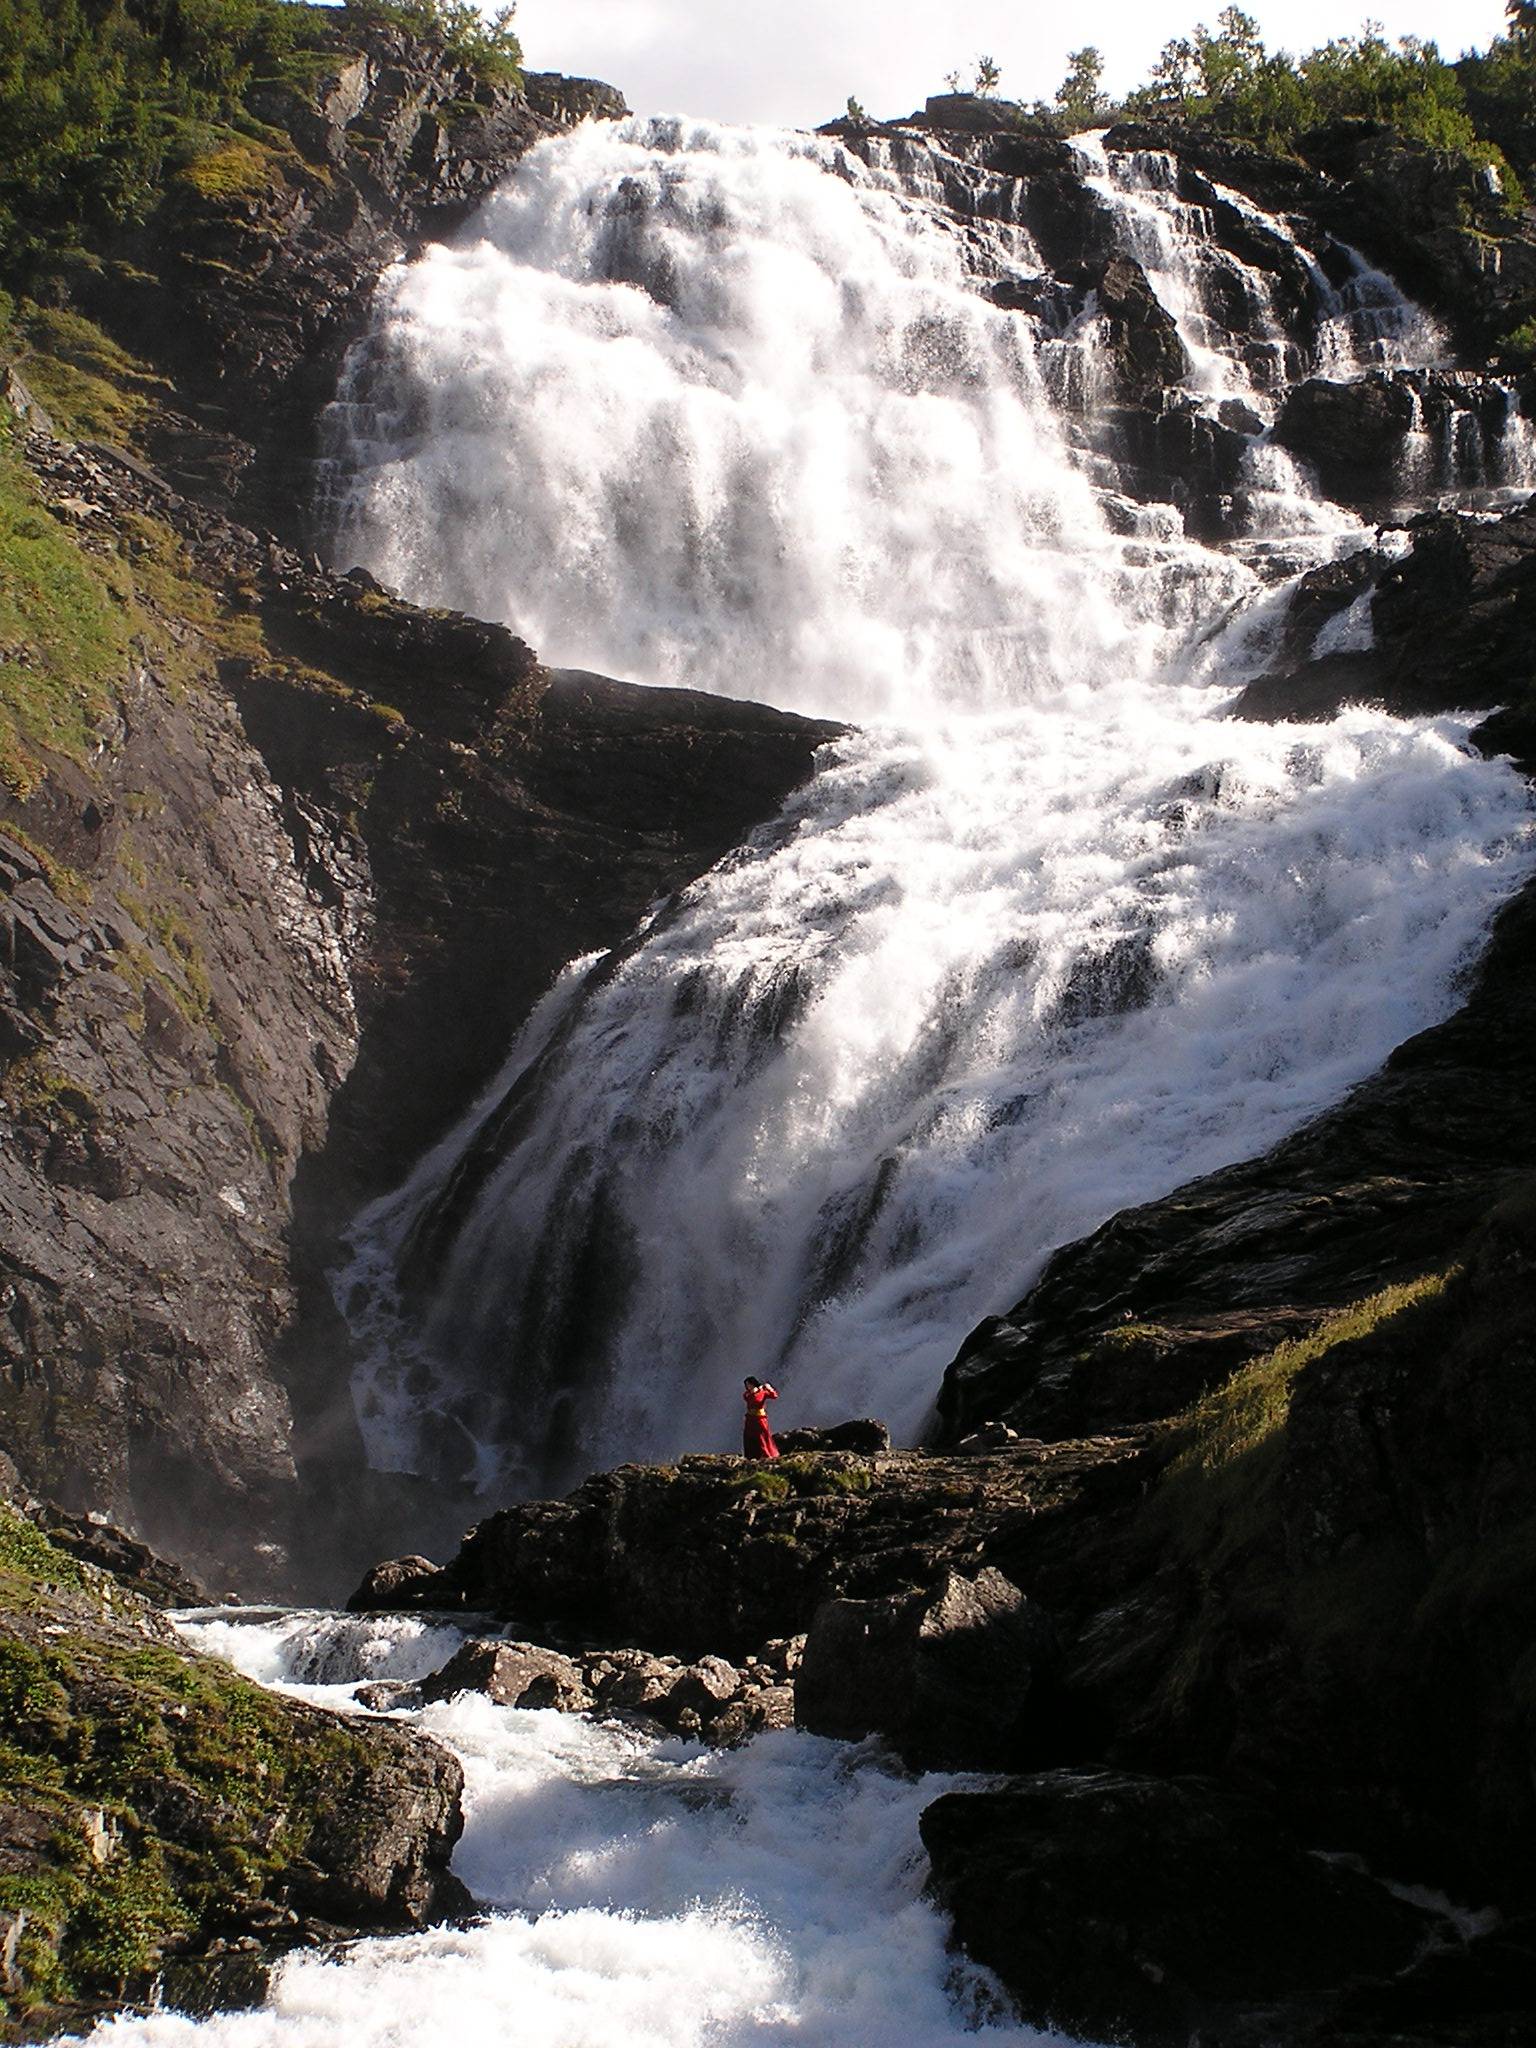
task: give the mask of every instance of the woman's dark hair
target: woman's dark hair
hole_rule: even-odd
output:
[[[751,1376],[746,1376],[744,1380],[744,1386],[750,1388],[755,1388],[760,1386],[762,1382],[756,1378]]]

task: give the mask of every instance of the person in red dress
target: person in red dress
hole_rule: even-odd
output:
[[[744,1383],[745,1414],[743,1432],[743,1455],[750,1459],[776,1459],[780,1454],[769,1427],[765,1403],[778,1398],[776,1390],[769,1384],[748,1375]]]

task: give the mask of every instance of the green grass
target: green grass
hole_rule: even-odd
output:
[[[746,1470],[731,1477],[726,1484],[737,1494],[753,1494],[768,1503],[781,1503],[789,1499],[859,1494],[868,1491],[873,1483],[873,1472],[865,1466],[830,1464],[819,1454],[797,1453],[772,1461],[755,1462]]]
[[[1297,1374],[1335,1349],[1369,1335],[1425,1303],[1438,1301],[1454,1276],[1455,1268],[1391,1287],[1325,1317],[1306,1335],[1286,1341],[1245,1367],[1178,1418],[1173,1426],[1183,1445],[1166,1470],[1150,1510],[1161,1533],[1188,1552],[1212,1562],[1236,1548],[1266,1519],[1268,1487],[1272,1480]]]
[[[65,436],[134,445],[160,399],[169,391],[169,384],[114,341],[101,328],[78,313],[21,300],[0,328],[0,354],[13,361],[31,391]]]
[[[1462,1269],[1453,1267],[1381,1291],[1324,1317],[1308,1334],[1280,1344],[1191,1407],[1172,1427],[1178,1448],[1140,1511],[1128,1541],[1148,1562],[1173,1567],[1183,1585],[1183,1620],[1146,1707],[1149,1726],[1182,1727],[1195,1702],[1224,1696],[1223,1665],[1242,1643],[1271,1642],[1288,1669],[1311,1671],[1318,1683],[1353,1688],[1370,1672],[1385,1686],[1409,1633],[1425,1619],[1426,1560],[1402,1531],[1385,1525],[1337,1554],[1299,1566],[1287,1552],[1286,1435],[1299,1375],[1326,1363],[1347,1371],[1344,1348],[1363,1343],[1373,1355],[1388,1345],[1409,1364],[1442,1348],[1455,1319],[1446,1296]]]
[[[39,749],[49,749],[83,761],[129,665],[136,616],[131,585],[123,572],[95,562],[42,503],[29,471],[0,443],[0,780],[19,796],[29,795],[41,779]]]
[[[59,1068],[43,1052],[34,1052],[10,1061],[0,1072],[0,1101],[14,1115],[24,1118],[60,1120],[79,1128],[95,1120],[99,1108],[91,1092]]]
[[[282,160],[278,152],[246,138],[235,138],[189,164],[177,174],[176,185],[207,201],[222,203],[266,196],[283,183]]]
[[[140,1607],[103,1577],[62,1554],[14,1511],[0,1506],[0,1617],[0,1689],[0,1768],[13,1809],[25,1817],[41,1851],[0,1868],[0,1912],[24,1909],[27,1917],[11,1987],[10,2016],[145,1984],[165,1949],[229,1904],[271,1892],[304,1853],[318,1813],[370,1758],[366,1738],[340,1722],[296,1725],[284,1704],[217,1661],[187,1656],[169,1642],[89,1630],[84,1619],[110,1594],[118,1610]]]

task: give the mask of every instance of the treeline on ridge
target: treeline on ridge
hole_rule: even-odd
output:
[[[1104,56],[1092,45],[1070,54],[1068,71],[1053,100],[1019,109],[1021,120],[1067,133],[1123,120],[1170,121],[1286,152],[1307,132],[1341,121],[1366,120],[1486,168],[1511,211],[1527,204],[1523,181],[1536,171],[1536,0],[1507,0],[1508,29],[1487,48],[1447,62],[1433,42],[1408,35],[1391,42],[1373,22],[1354,35],[1334,38],[1299,57],[1266,48],[1256,20],[1236,5],[1222,10],[1214,30],[1204,25],[1166,43],[1148,81],[1117,102],[1102,90]],[[972,89],[989,96],[1000,87],[999,68],[989,56],[977,59]],[[955,91],[964,85],[958,72],[945,81]]]

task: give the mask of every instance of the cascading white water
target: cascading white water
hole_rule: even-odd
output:
[[[1260,1150],[1335,1098],[1448,1006],[1455,973],[1531,855],[1525,786],[1461,749],[1459,726],[1352,713],[1324,728],[1237,726],[1218,717],[1265,588],[1253,562],[1190,543],[1169,507],[1128,520],[1074,459],[1041,368],[1042,331],[977,288],[1040,266],[1018,221],[943,215],[920,181],[812,139],[640,123],[581,131],[536,150],[463,241],[394,276],[338,416],[352,485],[338,549],[419,598],[511,619],[548,657],[862,720],[777,824],[682,897],[620,958],[573,969],[483,1105],[395,1197],[363,1221],[342,1296],[370,1343],[359,1405],[377,1463],[468,1476],[484,1489],[554,1484],[608,1460],[727,1443],[742,1372],[776,1379],[797,1421],[872,1410],[915,1432],[967,1327],[1018,1297],[1053,1247],[1198,1172]],[[1155,179],[1100,154],[1099,194],[1186,331],[1197,403],[1272,402],[1289,370],[1276,340],[1263,389],[1212,328],[1196,231]],[[1294,563],[1368,538],[1290,470],[1267,497]],[[1337,357],[1338,302],[1313,307]],[[1093,359],[1093,320],[1066,343]]]
[[[477,218],[473,236],[393,275],[371,346],[355,358],[339,416],[351,478],[335,550],[417,597],[512,621],[546,659],[864,721],[1005,708],[1040,691],[1148,668],[1174,632],[1252,585],[1240,569],[1169,541],[1158,562],[1108,530],[1089,482],[1072,466],[1043,384],[1030,325],[978,296],[977,279],[1040,262],[1017,226],[959,234],[882,172],[812,138],[651,122],[589,129],[537,149]]]
[[[987,1974],[946,1953],[944,1920],[922,1893],[927,1869],[916,1826],[923,1805],[966,1780],[901,1773],[871,1752],[788,1731],[727,1754],[560,1714],[503,1708],[468,1693],[404,1716],[456,1751],[466,1769],[465,1828],[453,1865],[486,1911],[470,1924],[287,1957],[262,2009],[195,2019],[166,2009],[107,2021],[88,2036],[93,2048],[438,2048],[879,2048],[899,2039],[919,2048],[1068,2048],[1063,2037],[1018,2024]],[[189,1641],[306,1700],[348,1711],[359,1680],[432,1667],[421,1625],[387,1617],[199,1615],[182,1622]],[[323,1639],[327,1682],[318,1681],[312,1656]]]

